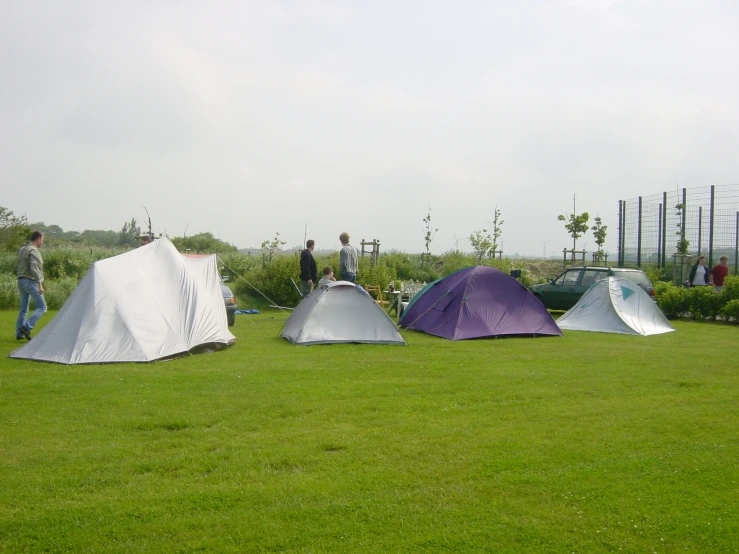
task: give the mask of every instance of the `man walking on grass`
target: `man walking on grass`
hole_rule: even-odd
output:
[[[301,289],[302,297],[305,298],[312,292],[314,284],[318,281],[317,268],[312,252],[314,248],[314,240],[308,240],[306,243],[306,249],[301,252],[300,263],[300,278],[302,287]]]
[[[44,244],[44,234],[38,231],[33,231],[29,243],[19,249],[17,269],[20,309],[16,324],[15,334],[17,340],[25,339],[30,341],[32,329],[47,310],[47,306],[44,298],[43,279],[43,261],[38,249]],[[34,301],[35,309],[30,318],[26,319],[31,297]]]

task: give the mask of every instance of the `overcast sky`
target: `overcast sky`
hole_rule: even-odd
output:
[[[0,170],[2,177],[0,204],[35,221],[57,224],[66,230],[119,229],[129,219],[145,220],[144,203],[151,215],[155,232],[178,236],[208,231],[239,247],[258,246],[277,232],[292,246],[303,242],[305,226],[319,248],[339,248],[338,233],[348,231],[357,247],[361,239],[379,238],[384,248],[418,252],[424,250],[424,219],[430,206],[435,235],[430,250],[470,249],[466,236],[490,224],[496,204],[503,214],[503,252],[539,255],[572,246],[558,214],[572,211],[572,195],[577,194],[577,211],[600,215],[609,228],[606,250],[616,251],[618,201],[684,187],[739,183],[739,3],[732,1],[629,0],[471,1],[154,1],[0,1]],[[591,233],[577,246],[595,248]]]

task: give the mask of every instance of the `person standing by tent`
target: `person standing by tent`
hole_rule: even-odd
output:
[[[349,243],[350,237],[347,232],[342,232],[339,238],[342,245],[340,252],[340,272],[341,280],[343,280],[355,283],[358,266],[357,250]]]
[[[20,309],[16,324],[16,340],[24,339],[31,341],[31,331],[46,311],[47,307],[44,296],[43,281],[43,261],[38,249],[44,244],[44,235],[39,231],[33,231],[30,237],[30,242],[19,249],[18,254],[17,272],[20,305]],[[30,318],[26,319],[31,297],[34,301],[35,309]]]
[[[306,242],[306,248],[301,252],[300,263],[300,278],[302,287],[301,289],[302,297],[305,298],[312,292],[314,283],[318,281],[317,274],[317,267],[314,259],[312,253],[315,244],[313,239]]]
[[[722,291],[723,289],[725,279],[728,274],[728,257],[724,255],[720,259],[720,263],[718,264],[712,269],[711,274],[716,291]]]
[[[705,265],[706,260],[704,256],[699,256],[690,271],[688,281],[690,287],[699,286],[707,286],[710,282],[710,273]]]

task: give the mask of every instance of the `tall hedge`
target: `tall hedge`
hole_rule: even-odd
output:
[[[54,280],[45,280],[44,285],[44,295],[48,308],[56,310],[61,307],[77,286],[78,281],[70,277],[64,277]],[[6,274],[0,275],[0,309],[8,309],[19,310],[19,297],[17,280],[14,275]],[[31,302],[31,309],[33,309],[33,302]]]
[[[670,283],[660,282],[655,284],[657,304],[666,316],[671,319],[689,317],[697,321],[712,320],[719,318],[733,318],[732,309],[726,310],[727,305],[735,306],[734,301],[739,301],[739,276],[728,276],[725,281],[724,289],[719,292],[709,286],[688,288]]]

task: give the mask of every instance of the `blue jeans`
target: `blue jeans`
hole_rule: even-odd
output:
[[[341,280],[348,281],[354,283],[356,283],[356,274],[346,272],[342,272],[341,276]]]
[[[39,286],[34,280],[23,278],[18,280],[18,284],[20,304],[20,309],[16,324],[16,337],[22,336],[20,330],[22,326],[32,330],[40,318],[47,310],[47,306],[43,295],[38,292]],[[30,318],[26,319],[29,308],[29,302],[32,297],[34,301],[35,309]]]

